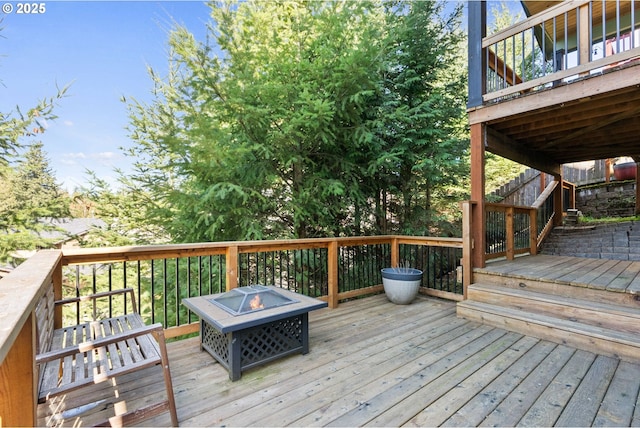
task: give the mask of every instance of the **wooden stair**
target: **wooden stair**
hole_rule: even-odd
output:
[[[457,314],[461,317],[554,342],[636,363],[640,361],[640,305],[636,295],[591,288],[586,284],[579,286],[536,278],[510,277],[504,274],[491,274],[480,270],[474,275],[477,282],[468,287],[468,299],[457,304]]]

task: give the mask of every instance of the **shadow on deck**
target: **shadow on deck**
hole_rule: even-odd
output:
[[[537,426],[640,425],[640,365],[457,318],[455,303],[421,296],[412,305],[400,306],[389,303],[383,294],[341,304],[336,310],[324,309],[310,313],[310,354],[294,355],[245,372],[239,381],[231,382],[226,371],[209,354],[200,351],[197,337],[168,344],[180,424],[184,426],[430,426],[522,425]],[[82,402],[99,402],[94,408],[78,416],[67,413],[65,418],[50,419],[50,406],[40,405],[39,424],[88,425],[109,416],[102,410],[108,402],[134,408],[164,393],[161,372],[150,369],[146,373],[122,376],[115,385],[97,385],[91,396],[82,391]],[[78,395],[69,394],[50,404],[58,407],[58,414],[77,405]],[[144,422],[151,426],[169,426],[169,414]]]

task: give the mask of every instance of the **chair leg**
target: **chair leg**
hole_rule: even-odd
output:
[[[174,427],[178,427],[179,425],[174,394],[171,377],[168,356],[165,340],[164,331],[160,330],[161,331],[154,331],[154,335],[158,342],[161,355],[161,360],[167,395],[169,403],[171,420]]]

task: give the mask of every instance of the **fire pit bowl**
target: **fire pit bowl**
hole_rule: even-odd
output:
[[[244,314],[262,310],[269,309],[293,303],[297,301],[265,286],[259,285],[251,285],[233,289],[216,297],[210,299],[211,302],[219,306],[234,315]]]

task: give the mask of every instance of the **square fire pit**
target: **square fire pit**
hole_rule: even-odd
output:
[[[273,286],[252,285],[233,289],[226,293],[182,299],[182,303],[200,317],[200,334],[201,348],[208,352],[228,370],[230,379],[234,381],[240,379],[242,371],[293,353],[307,354],[309,350],[308,321],[308,312],[328,306],[326,302]]]

